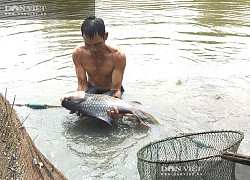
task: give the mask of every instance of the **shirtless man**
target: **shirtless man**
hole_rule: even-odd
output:
[[[122,91],[123,91],[122,84],[123,76],[126,64],[126,59],[125,54],[118,49],[109,45],[105,44],[109,33],[105,31],[105,26],[103,20],[100,18],[96,18],[93,16],[89,16],[91,17],[86,18],[81,27],[82,35],[86,46],[82,46],[75,49],[73,53],[73,61],[75,65],[76,72],[78,80],[78,86],[77,90],[86,92],[89,88],[93,86],[97,88],[99,92],[103,92],[111,90],[118,90],[115,96],[121,99]]]
[[[101,18],[97,18],[94,16],[88,16],[82,24],[81,28],[82,36],[85,42],[85,46],[77,47],[74,51],[72,56],[75,67],[76,73],[78,80],[78,91],[83,91],[87,92],[90,87],[96,87],[99,93],[111,90],[118,90],[114,95],[116,97],[121,98],[123,90],[122,83],[124,72],[126,65],[126,58],[124,53],[120,50],[114,47],[104,44],[108,37],[108,32],[105,31],[105,27],[104,22]],[[118,113],[118,109],[114,109],[115,113],[116,115]],[[111,112],[112,115],[114,112]]]

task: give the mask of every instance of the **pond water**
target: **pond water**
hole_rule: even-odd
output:
[[[109,35],[108,42],[117,45],[126,53],[127,63],[123,84],[125,88],[124,100],[139,100],[144,106],[144,111],[151,113],[163,126],[151,125],[148,131],[122,126],[110,133],[106,134],[106,127],[98,122],[85,121],[73,115],[69,115],[67,110],[60,108],[51,108],[43,110],[34,110],[24,106],[15,108],[21,120],[27,119],[24,124],[38,147],[44,155],[70,179],[139,179],[136,152],[143,146],[153,141],[185,132],[196,132],[214,130],[236,130],[244,132],[245,136],[239,149],[240,153],[249,154],[250,140],[249,110],[250,106],[250,0],[198,0],[163,0],[143,1],[139,0],[125,1],[114,0],[106,1],[102,0],[95,3],[95,15],[103,18]],[[71,55],[74,48],[84,43],[81,36],[80,26],[84,18],[76,0],[69,3],[57,0],[52,2],[59,7],[67,8],[67,12],[75,12],[76,17],[72,19],[62,18],[67,16],[59,11],[53,15],[56,17],[43,20],[21,19],[19,14],[12,19],[1,13],[0,18],[0,47],[1,51],[0,70],[0,92],[4,93],[7,87],[7,98],[11,102],[16,94],[16,103],[23,104],[34,102],[44,103],[52,105],[60,105],[60,95],[77,90],[77,81]],[[46,1],[38,1],[48,7],[53,6]],[[13,1],[12,6],[20,1]]]

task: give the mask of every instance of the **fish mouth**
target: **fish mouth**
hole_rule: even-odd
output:
[[[76,92],[64,95],[61,96],[60,99],[61,106],[67,109],[68,110],[74,111],[74,110],[78,104],[83,103],[81,102],[85,101],[86,96],[85,91],[78,91]]]

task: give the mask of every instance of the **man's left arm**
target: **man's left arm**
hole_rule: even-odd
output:
[[[118,90],[117,93],[114,94],[114,96],[119,98],[121,99],[122,94],[121,89],[123,77],[126,65],[126,58],[125,54],[119,51],[116,54],[115,52],[114,61],[114,68],[112,74],[112,79],[111,90],[116,89],[114,90]]]
[[[119,90],[113,95],[116,97],[121,99],[122,94],[121,89],[123,77],[126,65],[126,57],[124,53],[119,52],[115,54],[114,63],[114,67],[112,75],[112,79],[111,90]],[[108,115],[112,117],[114,119],[118,119],[119,117],[119,112],[117,108],[116,107],[112,107],[115,109],[109,110],[107,111]]]

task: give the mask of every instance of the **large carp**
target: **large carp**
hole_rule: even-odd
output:
[[[72,113],[76,113],[77,112],[83,115],[95,117],[104,121],[110,124],[111,126],[114,119],[110,117],[107,113],[108,110],[112,110],[113,108],[117,108],[119,112],[120,115],[124,115],[131,114],[135,116],[142,124],[146,125],[144,121],[148,119],[148,118],[142,111],[135,107],[134,103],[139,103],[137,102],[127,102],[118,98],[116,98],[106,94],[90,94],[86,93],[83,91],[77,91],[79,92],[75,95],[67,96],[62,97],[61,101],[61,105]]]

